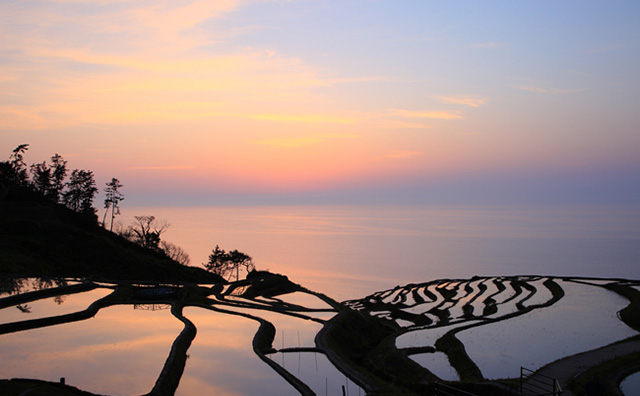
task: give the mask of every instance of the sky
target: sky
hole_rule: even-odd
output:
[[[640,203],[640,3],[636,1],[380,1],[158,0],[18,0],[0,2],[0,147],[7,158],[15,146],[28,142],[27,163],[40,162],[59,152],[69,163],[69,167],[94,171],[99,187],[116,176],[129,203],[202,205],[222,203],[454,203],[583,202]]]

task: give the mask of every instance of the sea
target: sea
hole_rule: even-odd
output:
[[[285,275],[292,281],[341,301],[357,299],[395,287],[442,279],[469,279],[475,276],[537,275],[578,277],[640,279],[640,206],[538,206],[348,205],[190,206],[123,206],[117,220],[123,227],[132,223],[136,216],[154,216],[159,224],[170,224],[160,238],[179,246],[190,255],[192,266],[202,266],[216,245],[228,251],[237,249],[251,256],[257,268]],[[55,382],[65,377],[66,383],[98,394],[143,394],[152,389],[173,342],[184,326],[161,304],[124,304],[101,309],[95,317],[77,322],[5,334],[0,337],[0,378],[36,378]],[[598,287],[558,280],[568,295],[553,306],[505,321],[462,332],[458,335],[486,378],[518,378],[522,366],[533,370],[562,357],[597,347],[638,334],[618,320],[615,313],[628,304],[627,299]],[[251,347],[258,324],[254,320],[196,307],[186,307],[184,313],[199,330],[189,349],[187,363],[175,396],[210,395],[288,395],[297,393],[287,382],[256,356]],[[266,310],[249,310],[275,325],[276,332],[273,345],[280,350],[268,357],[300,379],[318,395],[365,394],[362,389],[334,367],[322,352],[285,352],[293,347],[312,347],[322,324]],[[82,311],[96,300],[110,294],[112,289],[100,288],[87,292],[29,302],[22,310],[9,307],[0,310],[0,324]],[[459,379],[442,352],[411,355],[413,359],[447,381]],[[432,345],[446,327],[406,333],[395,341],[399,347]],[[622,383],[626,395],[637,395],[637,375]]]
[[[322,292],[340,301],[361,298],[375,292],[406,284],[439,279],[466,279],[476,276],[535,275],[640,279],[640,205],[617,206],[609,205],[540,205],[498,206],[426,205],[300,205],[228,206],[123,206],[116,220],[124,226],[131,224],[135,216],[150,215],[170,225],[162,238],[179,246],[190,255],[192,266],[202,266],[216,245],[227,251],[238,250],[251,256],[256,268],[286,275],[293,281],[315,291]]]

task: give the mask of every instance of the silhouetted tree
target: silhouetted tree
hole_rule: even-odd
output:
[[[119,222],[114,223],[114,230],[113,228],[112,232],[131,241],[133,241],[131,228],[130,226],[126,226]]]
[[[33,190],[48,198],[50,197],[52,185],[51,182],[51,170],[44,160],[42,163],[32,164],[30,168],[31,178],[31,186]]]
[[[209,271],[219,275],[230,281],[235,271],[236,276],[236,280],[239,280],[239,272],[242,267],[248,273],[255,268],[251,257],[243,253],[236,250],[227,253],[217,245],[216,245],[209,257],[209,261],[202,265]]]
[[[239,273],[241,268],[244,268],[247,274],[252,271],[255,267],[252,261],[252,258],[246,254],[238,251],[234,250],[229,253],[229,259],[232,265],[236,272],[236,280],[239,280]]]
[[[61,197],[62,192],[65,185],[64,181],[67,175],[67,161],[63,159],[60,155],[56,153],[51,159],[52,165],[50,166],[51,172],[51,197],[55,202],[59,202]]]
[[[229,270],[228,265],[228,257],[226,252],[223,248],[221,250],[217,244],[209,256],[209,261],[203,265],[208,271],[219,275],[226,279]]]
[[[134,216],[136,222],[131,226],[129,228],[129,239],[142,246],[157,251],[162,251],[159,245],[160,243],[160,235],[168,229],[169,224],[164,221],[160,222],[157,222],[155,216]]]
[[[96,213],[92,206],[94,197],[97,192],[97,188],[95,186],[94,176],[92,171],[79,170],[75,169],[71,175],[70,180],[67,184],[67,190],[62,195],[65,205],[69,208],[80,213]]]
[[[110,231],[114,230],[113,229],[113,224],[115,216],[120,214],[119,205],[118,205],[120,201],[124,200],[124,195],[118,190],[123,186],[117,178],[112,178],[110,182],[105,184],[107,186],[104,190],[106,196],[104,203],[105,213],[103,219],[103,226],[107,227],[106,226],[106,216],[111,208],[111,214]]]
[[[188,265],[190,262],[190,257],[183,249],[176,245],[167,241],[161,240],[161,235],[167,230],[170,225],[165,221],[158,222],[154,216],[134,216],[135,220],[134,224],[125,229],[121,228],[115,232],[121,236],[143,247],[151,249],[157,252],[163,253],[171,259],[183,265]]]
[[[64,186],[64,182],[67,172],[66,166],[67,162],[58,154],[51,157],[52,165],[47,165],[46,161],[36,164],[31,165],[30,169],[31,173],[31,185],[33,189],[52,201],[53,202],[58,203]]]
[[[175,261],[183,265],[189,265],[191,260],[189,256],[183,249],[178,246],[164,240],[160,242],[160,247],[165,254],[170,258]]]
[[[34,290],[41,290],[54,287],[61,287],[68,286],[67,280],[63,278],[37,278],[34,283]],[[66,299],[66,295],[58,295],[54,297],[54,302],[60,306]]]
[[[5,294],[18,294],[28,287],[28,278],[20,278],[8,276],[0,276],[0,295]]]
[[[60,202],[61,194],[65,185],[64,180],[67,174],[66,162],[58,153],[51,157],[51,166],[45,160],[42,163],[32,164],[28,169],[24,160],[24,154],[28,148],[29,144],[22,144],[12,151],[9,161],[4,162],[0,162],[0,177],[11,184],[23,187],[29,187],[42,196],[56,203]],[[29,172],[31,175],[31,180],[29,180]]]
[[[29,146],[28,144],[21,144],[13,150],[8,162],[6,164],[9,166],[3,166],[3,176],[8,180],[18,185],[25,186],[28,184],[28,178],[27,167],[23,157]]]

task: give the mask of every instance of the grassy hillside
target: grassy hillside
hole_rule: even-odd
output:
[[[13,188],[0,198],[0,273],[28,276],[69,276],[116,280],[195,282],[221,282],[221,278],[200,268],[183,266],[164,255],[141,247],[98,226],[94,216],[81,215],[60,205],[50,203],[28,190]]]

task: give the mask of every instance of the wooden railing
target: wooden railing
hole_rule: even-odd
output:
[[[520,395],[525,396],[559,396],[562,392],[562,388],[556,379],[540,374],[536,374],[535,372],[522,367],[521,366],[520,383]]]
[[[432,386],[432,395],[435,396],[476,396],[478,395],[468,392],[440,383],[433,383]]]

